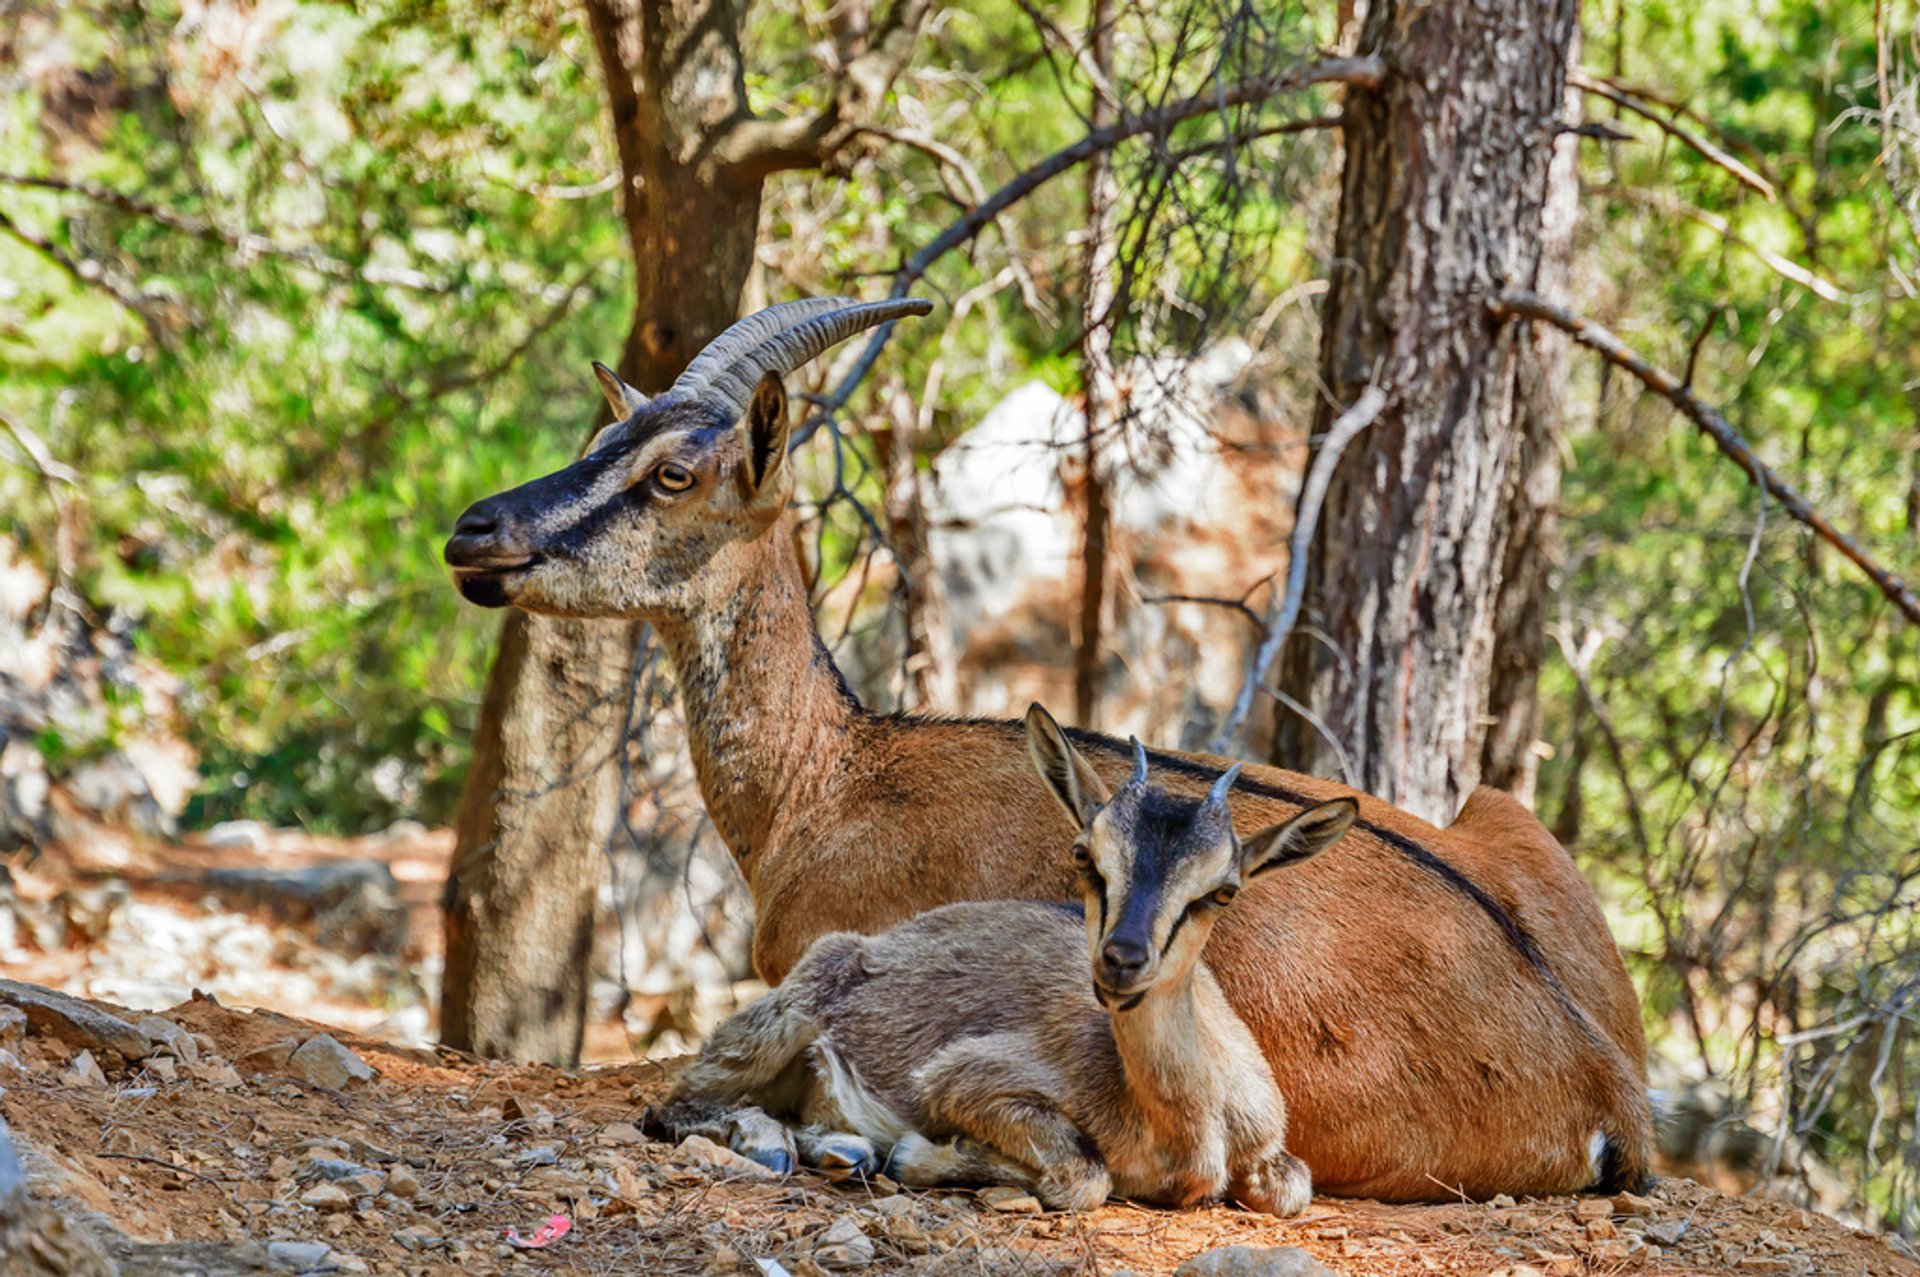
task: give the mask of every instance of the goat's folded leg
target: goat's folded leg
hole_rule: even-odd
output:
[[[790,1173],[799,1163],[796,1141],[788,1127],[756,1106],[726,1104],[696,1096],[676,1095],[658,1109],[648,1109],[641,1126],[648,1135],[676,1142],[697,1134],[781,1174]]]
[[[963,1137],[937,1141],[912,1131],[896,1142],[887,1157],[883,1173],[903,1184],[913,1187],[1012,1185],[1036,1192],[1041,1175],[1033,1167],[1001,1154],[978,1141]]]
[[[992,1181],[1028,1187],[1049,1209],[1084,1210],[1099,1206],[1111,1192],[1110,1174],[1096,1147],[1051,1098],[1058,1092],[1057,1079],[1033,1061],[1029,1042],[1007,1033],[967,1040],[945,1048],[917,1073],[925,1109],[935,1124],[965,1137],[954,1143],[980,1145],[994,1156],[983,1165],[1018,1168],[1020,1175],[992,1175]]]
[[[790,1072],[801,1055],[820,1037],[823,1028],[815,1014],[817,1004],[849,963],[857,961],[861,938],[838,932],[818,939],[781,986],[730,1017],[717,1028],[680,1077],[674,1092],[725,1102],[752,1101]]]
[[[1297,1216],[1306,1209],[1313,1195],[1311,1172],[1303,1160],[1276,1146],[1251,1160],[1246,1166],[1235,1169],[1229,1191],[1231,1197],[1251,1209],[1283,1217]]]

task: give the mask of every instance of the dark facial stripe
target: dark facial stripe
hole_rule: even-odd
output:
[[[1612,1046],[1588,1014],[1575,1002],[1549,966],[1536,940],[1484,889],[1444,859],[1407,836],[1362,819],[1355,824],[1470,900],[1497,925],[1511,946],[1540,977],[1559,1004],[1589,1040],[1604,1050]],[[1151,765],[1211,783],[1223,773],[1193,760],[1148,750]],[[1311,798],[1271,783],[1242,775],[1235,789],[1303,807],[1314,804]],[[1064,728],[1065,733],[1077,747],[1098,749],[1108,754],[1131,759],[1131,746],[1082,729]]]

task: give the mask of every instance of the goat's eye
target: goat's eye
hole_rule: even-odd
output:
[[[1072,847],[1071,852],[1073,863],[1077,866],[1083,868],[1089,867],[1092,862],[1091,853],[1084,842],[1075,842]]]
[[[694,485],[694,475],[687,469],[674,463],[668,462],[661,465],[655,470],[655,480],[661,488],[670,492],[683,492]]]
[[[1224,906],[1230,903],[1236,896],[1238,888],[1232,885],[1225,885],[1213,892],[1210,898],[1215,905]]]

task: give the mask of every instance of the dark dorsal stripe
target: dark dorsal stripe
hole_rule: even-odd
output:
[[[1549,965],[1535,938],[1497,901],[1477,883],[1433,851],[1399,832],[1363,819],[1355,824],[1474,903],[1496,926],[1529,967],[1536,972],[1565,1011],[1589,1040],[1604,1048],[1610,1044],[1588,1014],[1572,998]],[[1185,757],[1148,750],[1151,765],[1212,784],[1223,772]],[[1315,802],[1311,797],[1242,773],[1235,790],[1292,804],[1304,809]],[[1130,759],[1131,746],[1102,735],[1077,728],[1062,728],[1073,744]]]

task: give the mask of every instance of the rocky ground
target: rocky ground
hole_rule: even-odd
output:
[[[148,1273],[617,1274],[1026,1274],[1207,1273],[1560,1275],[1587,1274],[1916,1274],[1920,1267],[1881,1240],[1767,1198],[1732,1199],[1685,1180],[1662,1180],[1648,1195],[1409,1207],[1320,1199],[1303,1219],[1282,1222],[1232,1209],[1170,1212],[1115,1205],[1081,1215],[1044,1214],[1019,1194],[905,1193],[885,1180],[833,1182],[809,1171],[782,1179],[697,1139],[676,1147],[646,1139],[636,1121],[669,1082],[672,1064],[645,1062],[570,1070],[479,1062],[449,1051],[403,1047],[267,1011],[239,1012],[203,996],[148,1016],[11,982],[0,987],[0,1105],[32,1187],[24,1200],[0,1164],[0,1271],[11,1277]],[[1289,1251],[1257,1258],[1214,1254],[1226,1246]]]

